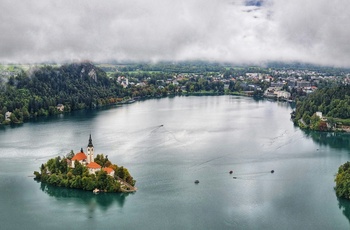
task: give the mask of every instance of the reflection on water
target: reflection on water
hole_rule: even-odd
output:
[[[347,218],[350,223],[350,201],[345,199],[337,198],[338,202],[339,209],[342,210],[343,215]]]
[[[335,149],[342,150],[350,150],[350,134],[348,133],[343,133],[325,132],[305,131],[305,133],[307,137],[311,137],[314,142],[322,146],[328,146]]]
[[[64,199],[69,199],[70,202],[74,202],[74,205],[81,205],[85,206],[88,210],[89,218],[92,218],[95,210],[98,208],[102,210],[102,211],[106,211],[115,204],[122,208],[124,205],[126,197],[130,194],[118,193],[105,193],[95,194],[90,191],[86,191],[75,189],[64,188],[60,187],[56,187],[45,183],[40,183],[40,189],[47,194],[52,197],[59,199],[63,198]]]

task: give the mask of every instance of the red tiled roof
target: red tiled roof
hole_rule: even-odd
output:
[[[72,161],[76,161],[74,160],[80,161],[88,158],[87,157],[85,154],[86,153],[80,152],[76,154],[72,159]]]
[[[99,169],[102,167],[100,165],[95,162],[92,162],[88,164],[87,167],[93,169]]]
[[[106,167],[102,169],[108,173],[106,174],[109,174],[113,172],[114,170],[112,168]]]

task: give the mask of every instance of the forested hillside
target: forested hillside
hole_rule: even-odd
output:
[[[0,124],[20,123],[32,117],[56,114],[62,112],[67,112],[80,109],[91,109],[129,99],[134,98],[155,98],[164,97],[170,95],[182,95],[183,91],[188,95],[193,94],[204,95],[202,94],[215,95],[220,95],[224,94],[224,83],[221,78],[221,74],[215,71],[224,70],[220,65],[210,65],[206,66],[203,64],[196,66],[181,64],[172,67],[169,65],[151,66],[147,65],[129,65],[119,69],[108,67],[103,67],[110,71],[108,77],[104,70],[90,63],[75,63],[64,65],[59,67],[50,65],[32,68],[27,71],[15,71],[10,77],[4,76],[0,76]],[[235,85],[232,80],[229,84],[228,90],[233,92],[241,89],[240,84]],[[180,74],[178,79],[174,79],[174,70],[180,71],[188,71],[191,73]],[[193,71],[214,71],[214,76],[212,72],[207,72],[203,75],[191,74]],[[228,80],[233,76],[227,76]],[[158,69],[163,71],[153,71]]]
[[[302,118],[304,122],[308,125],[312,124],[313,117],[316,112],[322,112],[323,116],[330,120],[338,118],[341,119],[350,119],[350,86],[346,85],[341,86],[321,89],[309,95],[304,99],[298,102],[296,107],[295,118],[294,120],[297,122]]]
[[[64,104],[64,111],[68,111],[86,108],[91,108],[115,102],[116,97],[123,96],[123,87],[111,79],[107,78],[106,73],[100,69],[89,63],[74,64],[64,65],[60,67],[45,66],[29,72],[22,72],[15,77],[11,76],[5,84],[4,80],[0,85],[1,89],[0,94],[0,123],[5,122],[5,114],[8,110],[12,112],[10,119],[12,123],[19,123],[33,116],[47,115],[51,115],[59,112],[57,108],[58,104]]]

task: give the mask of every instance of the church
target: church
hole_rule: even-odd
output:
[[[88,168],[90,174],[96,173],[96,172],[101,170],[101,169],[107,172],[108,175],[114,176],[114,171],[112,168],[104,167],[104,168],[95,162],[94,161],[94,147],[92,143],[91,133],[89,139],[89,140],[86,152],[88,153],[86,154],[85,155],[83,148],[81,148],[80,152],[74,155],[75,156],[71,159],[70,166],[72,168],[76,167],[75,166],[75,161],[77,161]]]

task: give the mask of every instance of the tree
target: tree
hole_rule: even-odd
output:
[[[68,170],[68,165],[67,160],[68,159],[64,158],[59,162],[59,171],[64,174],[66,174]]]
[[[102,190],[105,190],[107,186],[107,176],[108,176],[106,172],[103,170],[101,170],[97,172],[97,187]]]
[[[11,123],[16,124],[21,122],[17,119],[17,118],[13,112],[10,116]]]
[[[124,180],[125,178],[125,174],[124,167],[122,166],[120,167],[119,167],[116,173],[116,175],[120,178]]]
[[[67,152],[66,158],[70,160],[71,159],[75,156],[73,155],[75,155],[73,150],[71,150],[68,154]]]
[[[86,176],[82,178],[82,188],[85,190],[93,190],[95,187],[96,189],[96,185],[94,181],[91,177],[86,177]]]
[[[78,175],[82,175],[83,173],[83,167],[84,167],[79,161],[75,160],[74,165],[73,172],[72,170],[73,175],[77,176]]]
[[[336,185],[335,187],[336,195],[339,197],[347,199],[350,199],[350,163],[349,161],[342,165],[338,168],[338,172],[335,179]]]
[[[49,159],[46,165],[47,165],[47,167],[50,173],[56,173],[56,166],[55,162],[56,162],[54,158],[50,159]]]

